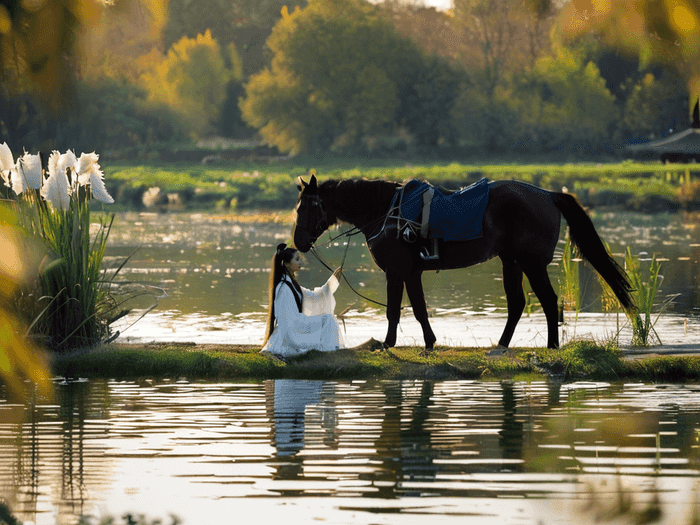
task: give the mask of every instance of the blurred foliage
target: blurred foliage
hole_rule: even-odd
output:
[[[26,392],[23,382],[30,379],[37,387],[40,395],[49,396],[52,388],[47,357],[37,345],[25,337],[27,328],[16,315],[15,298],[20,289],[25,286],[38,271],[40,251],[28,238],[21,236],[17,227],[17,219],[8,206],[2,205],[0,209],[0,382],[6,384],[12,396],[22,398]]]
[[[694,103],[695,95],[700,93],[700,7],[695,1],[677,0],[572,0],[565,5],[561,18],[563,29],[566,37],[575,38],[593,32],[601,36],[604,41],[626,52],[639,56],[642,66],[660,62],[673,65],[686,79],[688,90],[693,96],[690,102]]]
[[[102,3],[92,0],[76,0],[69,2],[58,0],[45,0],[41,2],[30,2],[18,0],[1,0],[0,5],[0,80],[5,91],[16,94],[28,91],[33,92],[45,104],[55,110],[61,107],[62,102],[67,98],[74,72],[71,62],[66,58],[66,54],[71,55],[78,33],[78,28],[96,23],[99,18]]]

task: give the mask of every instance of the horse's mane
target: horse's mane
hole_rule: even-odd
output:
[[[360,226],[380,217],[386,214],[396,190],[401,184],[382,180],[354,179],[340,181],[330,180],[322,183],[319,187],[319,194],[323,200],[329,204],[329,221],[332,225],[337,219]]]

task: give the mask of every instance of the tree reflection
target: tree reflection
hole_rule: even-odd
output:
[[[46,398],[35,394],[27,397],[22,409],[22,417],[16,417],[13,425],[12,464],[0,463],[0,477],[11,484],[9,489],[2,484],[2,495],[10,498],[12,511],[22,519],[34,521],[45,512],[47,502],[59,509],[59,515],[65,517],[82,515],[87,497],[87,488],[94,490],[100,486],[99,480],[104,473],[106,460],[103,451],[94,445],[86,446],[87,440],[104,431],[101,410],[91,410],[90,405],[104,398],[106,385],[100,382],[91,383],[76,381],[60,384],[55,390],[55,404],[48,404]]]

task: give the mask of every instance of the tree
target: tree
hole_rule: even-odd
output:
[[[267,43],[274,56],[271,66],[252,76],[246,87],[246,97],[241,104],[242,114],[247,122],[258,129],[266,141],[285,151],[294,153],[336,147],[347,147],[357,143],[362,136],[387,134],[394,130],[398,110],[404,97],[412,88],[412,82],[422,65],[422,52],[415,44],[397,34],[386,21],[379,16],[377,8],[361,0],[339,0],[330,3],[319,0],[311,0],[305,9],[297,9],[291,14],[283,9],[283,19],[276,25]]]
[[[609,141],[618,113],[614,98],[605,86],[605,82],[594,63],[584,61],[581,56],[561,46],[554,57],[540,57],[532,70],[511,75],[490,96],[481,89],[470,87],[464,90],[453,112],[453,117],[458,125],[463,143],[475,149],[485,149],[493,154],[511,151],[534,153],[558,151],[588,154],[598,152]]]
[[[155,52],[141,59],[145,72],[141,78],[150,95],[149,99],[154,102],[161,102],[179,110],[190,121],[194,134],[203,134],[212,128],[219,118],[228,93],[227,88],[229,82],[233,77],[233,71],[227,67],[218,44],[208,30],[193,39],[184,37],[174,44],[161,61]]]
[[[622,86],[623,90],[628,92],[626,98],[618,128],[618,134],[622,140],[644,137],[656,140],[672,131],[688,126],[687,102],[688,98],[684,83],[677,73],[670,71],[665,71],[658,79],[653,73],[647,73],[637,83],[631,80]]]
[[[456,32],[457,27],[452,21],[448,13],[439,11],[434,8],[427,8],[401,0],[385,0],[379,4],[381,15],[389,21],[398,33],[412,40],[422,47],[427,54],[435,54],[448,59],[456,60],[461,50],[458,36]]]
[[[223,48],[233,43],[242,57],[244,77],[258,72],[269,63],[269,52],[265,47],[265,41],[269,36],[274,25],[280,20],[282,8],[287,5],[305,7],[307,0],[297,0],[290,2],[286,0],[169,0],[169,21],[164,33],[163,46],[167,49],[184,36],[192,38],[208,29]]]
[[[453,0],[452,23],[461,42],[461,48],[458,58],[461,63],[471,70],[476,70],[480,74],[474,76],[488,93],[492,94],[501,81],[505,74],[531,67],[549,43],[548,34],[556,9],[550,0]]]
[[[546,57],[539,60],[531,74],[523,76],[513,92],[513,97],[508,97],[506,101],[519,117],[519,142],[523,145],[531,144],[532,148],[548,151],[563,149],[593,153],[611,139],[611,131],[619,115],[613,95],[607,89],[598,69],[593,62],[586,62],[569,50],[561,47],[555,57]]]

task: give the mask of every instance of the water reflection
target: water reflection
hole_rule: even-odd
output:
[[[235,509],[253,509],[263,519],[278,517],[293,521],[288,511],[302,522],[321,517],[331,522],[375,523],[377,516],[435,514],[448,521],[475,515],[487,520],[535,523],[544,508],[538,502],[547,501],[569,506],[591,500],[591,489],[604,499],[613,483],[625,484],[625,497],[642,501],[658,500],[665,515],[688,510],[698,472],[697,447],[700,424],[700,388],[695,386],[589,383],[433,381],[337,382],[279,380],[250,384],[91,381],[61,384],[55,406],[33,399],[21,407],[0,401],[0,497],[6,498],[20,519],[37,523],[75,523],[79,515],[143,513],[162,518],[174,513],[189,523],[201,523]]]

